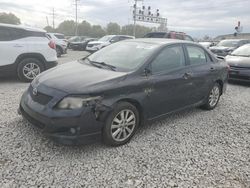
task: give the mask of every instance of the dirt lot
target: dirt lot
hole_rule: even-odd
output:
[[[26,122],[17,113],[20,97],[28,85],[13,79],[0,79],[0,187],[102,187],[224,187],[250,187],[250,85],[234,84],[228,85],[227,93],[223,96],[217,108],[212,111],[204,111],[200,109],[192,109],[168,116],[165,120],[159,121],[152,124],[143,126],[137,133],[130,143],[121,147],[111,148],[100,143],[84,146],[76,146],[72,147],[59,145],[43,136],[37,129]],[[70,52],[58,60],[61,64],[85,56],[86,52],[68,51]]]

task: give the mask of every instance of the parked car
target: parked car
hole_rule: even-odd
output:
[[[70,45],[71,49],[76,50],[86,50],[86,47],[89,42],[97,40],[93,38],[86,38],[81,41],[73,42],[70,43]]]
[[[89,37],[83,36],[72,36],[74,37],[69,37],[68,40],[68,46],[67,44],[68,49],[71,49],[71,43],[74,42],[80,42],[84,40],[86,40],[84,39]]]
[[[57,60],[55,48],[55,43],[46,37],[46,31],[39,29],[13,25],[7,24],[0,24],[0,76],[17,76],[20,80],[28,82],[33,80],[37,75],[45,70],[57,65]]]
[[[113,43],[114,43],[124,40],[130,39],[134,39],[134,37],[133,36],[121,35],[107,35],[103,37],[96,41],[89,42],[87,45],[86,50],[92,52],[98,51],[99,50]]]
[[[145,35],[143,38],[162,38],[177,39],[181,40],[194,41],[192,37],[188,35],[183,32],[169,31],[171,32],[151,32]]]
[[[209,48],[213,53],[219,56],[225,56],[229,54],[239,47],[245,44],[250,43],[250,40],[242,39],[226,39],[228,40],[223,40],[220,42],[215,46]]]
[[[209,110],[214,109],[226,88],[228,73],[228,69],[225,62],[220,62],[207,50],[198,44],[179,40],[153,39],[136,39],[119,42],[111,45],[81,60],[69,63],[63,64],[54,69],[40,75],[33,81],[27,91],[23,94],[20,104],[20,112],[23,117],[42,130],[48,136],[64,144],[85,143],[102,138],[106,144],[117,146],[127,143],[135,133],[139,125],[159,118],[173,112],[196,106],[199,106]]]
[[[67,41],[64,36],[63,34],[57,33],[47,33],[47,35],[49,38],[50,39],[54,41],[56,45],[57,58],[58,57],[62,57],[60,56],[67,53]]]
[[[226,56],[225,61],[229,64],[230,68],[229,75],[229,79],[232,80],[245,81],[250,82],[250,44],[247,44],[240,47],[231,53],[230,55]]]
[[[199,42],[199,44],[200,44],[206,48],[208,49],[213,46],[214,46],[214,43],[212,42]]]

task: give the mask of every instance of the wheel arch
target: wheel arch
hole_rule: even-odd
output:
[[[43,55],[39,53],[25,53],[20,55],[19,55],[16,60],[15,63],[16,64],[18,65],[21,61],[27,58],[35,58],[39,60],[40,60],[44,67],[45,69],[45,63],[46,61]]]
[[[144,121],[144,113],[143,108],[139,101],[138,101],[135,99],[128,98],[124,98],[119,100],[115,103],[123,102],[127,102],[133,105],[138,110],[139,116],[139,125],[143,125],[142,124]]]
[[[214,81],[220,85],[220,95],[222,95],[224,83],[223,82],[221,79],[217,79],[219,80]]]

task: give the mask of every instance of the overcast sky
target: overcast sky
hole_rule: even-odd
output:
[[[144,0],[144,6],[151,6],[153,10],[159,8],[162,16],[168,18],[168,27],[170,30],[183,31],[195,37],[202,37],[207,34],[211,36],[216,36],[220,34],[234,33],[234,28],[239,20],[243,26],[243,32],[250,32],[250,0],[181,0],[177,1],[171,0]],[[46,16],[48,16],[50,26],[52,23],[52,9],[54,6],[56,17],[55,22],[57,26],[62,20],[74,19],[75,10],[74,5],[74,0],[17,0],[13,1],[5,0],[0,0],[0,12],[11,12],[17,15],[21,20],[23,24],[39,27],[43,27],[47,25]],[[103,26],[110,22],[116,22],[122,25],[132,23],[131,8],[130,8],[133,4],[133,0],[80,0],[78,10],[79,21],[86,20],[93,24],[99,24]],[[156,25],[145,24],[148,26],[154,26]]]

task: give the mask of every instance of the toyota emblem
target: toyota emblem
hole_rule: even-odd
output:
[[[36,88],[34,88],[32,92],[34,96],[35,95],[36,96],[38,92]]]

